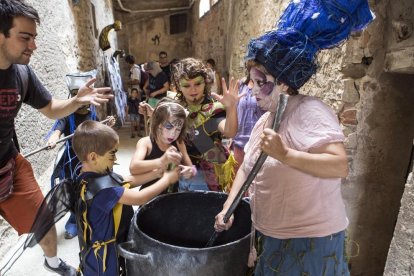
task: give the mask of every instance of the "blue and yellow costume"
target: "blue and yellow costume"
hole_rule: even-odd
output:
[[[123,264],[123,260],[119,259],[117,248],[117,243],[126,241],[128,229],[133,215],[133,210],[131,206],[123,205],[118,202],[124,191],[130,185],[124,183],[120,175],[110,172],[104,175],[88,172],[80,175],[75,183],[77,199],[75,203],[75,212],[78,230],[78,237],[81,250],[79,254],[80,258],[80,271],[85,275],[107,275],[109,276],[120,275]]]

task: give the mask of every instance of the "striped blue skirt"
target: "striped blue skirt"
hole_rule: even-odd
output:
[[[345,255],[345,231],[342,231],[325,237],[315,238],[306,238],[278,239],[269,237],[257,232],[258,246],[258,257],[256,267],[254,273],[255,276],[267,276],[271,275],[286,276],[350,276]]]

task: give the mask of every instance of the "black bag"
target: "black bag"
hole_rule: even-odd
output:
[[[12,158],[6,163],[6,165],[1,168],[0,169],[0,202],[4,201],[5,200],[10,196],[13,191],[13,181],[15,165],[15,160],[16,159]]]

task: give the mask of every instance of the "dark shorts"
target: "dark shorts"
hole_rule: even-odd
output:
[[[31,164],[19,153],[16,157],[16,162],[14,180],[14,186],[13,193],[4,201],[0,203],[0,214],[18,233],[20,235],[25,233],[29,233],[38,209],[42,202],[44,197],[35,178]]]
[[[129,119],[132,123],[132,121],[139,122],[140,117],[139,114],[129,114]]]
[[[304,275],[315,276],[350,276],[347,263],[345,256],[345,232],[343,231],[325,237],[315,238],[278,239],[266,236],[258,232],[258,238],[259,242],[258,249],[258,258],[254,276],[267,276],[271,275],[284,276],[300,276]]]

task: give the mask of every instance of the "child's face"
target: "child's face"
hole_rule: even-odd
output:
[[[134,99],[138,97],[138,92],[136,90],[132,90],[131,93],[131,97]]]
[[[96,170],[94,170],[98,173],[104,174],[108,168],[109,169],[112,170],[114,164],[117,159],[116,157],[116,153],[118,150],[119,143],[117,143],[114,147],[103,155],[104,156],[97,155],[96,162]]]
[[[188,80],[184,78],[179,80],[180,87],[184,97],[187,103],[192,104],[196,104],[201,102],[204,97],[205,80],[204,80],[203,76],[198,76],[198,77],[191,79]]]
[[[159,138],[162,143],[166,144],[170,144],[176,140],[179,136],[181,132],[184,125],[184,121],[183,119],[179,119],[175,117],[171,117],[159,126]]]

